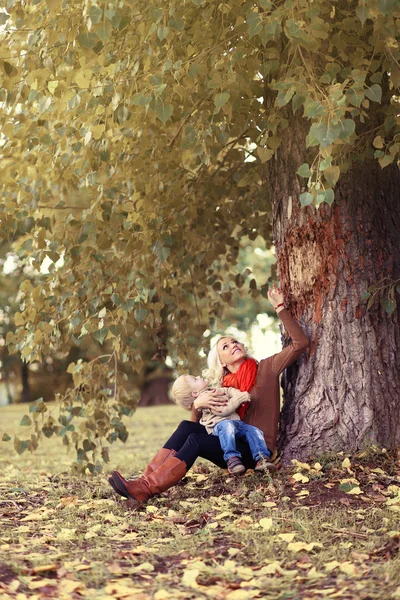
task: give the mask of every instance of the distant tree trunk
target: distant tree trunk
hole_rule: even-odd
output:
[[[28,365],[25,361],[21,361],[21,377],[22,383],[21,402],[31,402],[31,394],[29,380],[29,372]]]
[[[168,388],[171,381],[171,377],[165,376],[155,378],[145,383],[141,390],[141,393],[139,402],[139,406],[151,406],[172,403],[168,395]]]
[[[362,295],[369,287],[385,278],[398,279],[400,275],[400,172],[396,165],[382,169],[374,162],[355,163],[347,174],[342,175],[335,191],[335,201],[331,208],[324,204],[318,210],[313,207],[301,208],[299,203],[300,179],[295,174],[298,167],[307,159],[299,155],[298,148],[304,148],[303,129],[292,129],[268,168],[274,206],[274,233],[279,269],[279,279],[291,310],[311,339],[311,351],[286,371],[284,381],[284,405],[282,414],[279,444],[285,461],[295,457],[302,458],[327,451],[352,450],[371,443],[392,447],[400,443],[400,302],[391,316],[377,303],[368,310]]]

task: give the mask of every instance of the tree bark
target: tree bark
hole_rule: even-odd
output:
[[[342,175],[335,190],[335,203],[331,206],[301,208],[299,201],[301,179],[295,175],[297,169],[305,160],[304,130],[301,126],[294,129],[268,166],[268,178],[274,200],[274,219],[273,228],[279,271],[279,279],[290,309],[310,337],[312,350],[286,371],[283,381],[284,403],[281,418],[279,446],[285,461],[295,458],[305,458],[323,453],[342,450],[349,451],[374,443],[388,448],[400,444],[400,302],[397,294],[397,309],[389,316],[377,301],[368,311],[362,295],[372,285],[387,277],[393,280],[400,278],[400,171],[396,165],[383,169],[374,161],[354,163],[349,172]]]

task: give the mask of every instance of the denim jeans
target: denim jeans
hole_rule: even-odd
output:
[[[229,458],[236,457],[243,457],[236,447],[236,438],[244,440],[248,443],[253,458],[255,463],[263,457],[270,458],[271,454],[265,442],[263,432],[259,429],[245,423],[240,420],[234,420],[226,419],[217,423],[211,434],[219,437],[221,447],[224,453],[224,459],[226,462]]]

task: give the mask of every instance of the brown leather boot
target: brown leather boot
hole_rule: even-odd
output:
[[[115,490],[121,495],[125,496],[129,499],[135,500],[138,504],[142,504],[155,495],[165,491],[180,481],[186,473],[187,467],[186,463],[178,459],[174,456],[169,456],[161,465],[147,476],[143,476],[135,480],[127,480],[114,470],[111,476],[110,483]]]
[[[147,476],[156,469],[170,456],[175,456],[176,452],[177,451],[165,448],[161,448],[146,467],[143,472],[142,476]],[[109,481],[113,488],[119,493],[115,486],[113,484],[110,477]],[[113,473],[116,473],[120,478],[124,479],[122,475],[117,471],[113,471]]]

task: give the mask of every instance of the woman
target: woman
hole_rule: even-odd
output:
[[[302,330],[284,306],[283,292],[274,285],[267,295],[292,340],[282,351],[257,363],[254,359],[247,357],[244,346],[230,336],[222,336],[208,355],[208,370],[205,375],[211,383],[220,386],[231,387],[250,392],[251,402],[241,409],[240,416],[244,422],[262,429],[269,451],[275,452],[280,410],[279,391],[279,376],[285,368],[294,362],[307,348],[309,341]],[[198,457],[202,457],[223,468],[226,466],[218,437],[209,435],[204,427],[198,423],[202,409],[208,408],[217,411],[228,401],[224,393],[211,390],[200,395],[193,403],[191,421],[183,421],[146,468],[142,476],[134,480],[127,480],[117,471],[112,472],[109,482],[117,493],[131,500],[131,506],[139,506],[153,496],[166,490],[182,479]],[[237,447],[242,455],[244,465],[248,468],[254,468],[255,464],[247,444],[238,439]]]

